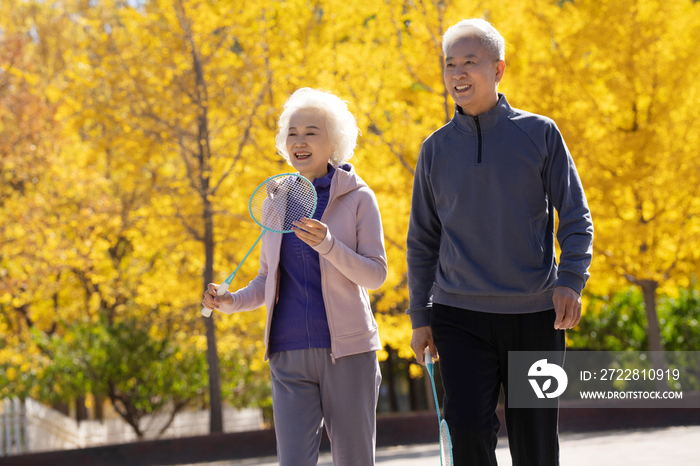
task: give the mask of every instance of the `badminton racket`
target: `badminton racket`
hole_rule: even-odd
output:
[[[262,228],[262,232],[234,271],[217,289],[217,296],[225,294],[232,282],[237,272],[266,232],[289,233],[293,231],[293,224],[303,218],[311,218],[316,210],[317,196],[313,184],[306,178],[298,174],[287,173],[274,176],[259,185],[252,194],[249,203],[249,213],[253,220]],[[213,310],[205,307],[201,310],[202,316],[209,317]]]
[[[439,440],[441,466],[453,466],[454,462],[452,454],[452,444],[447,422],[443,419],[441,417],[440,411],[434,378],[434,363],[428,347],[425,350],[425,357],[426,367],[430,376],[433,391],[439,426],[440,437]]]

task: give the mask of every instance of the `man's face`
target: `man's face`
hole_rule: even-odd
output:
[[[477,36],[469,36],[460,39],[447,48],[444,75],[445,86],[456,103],[460,106],[467,115],[476,116],[487,112],[496,106],[498,100],[497,87],[505,68],[505,62],[492,58]]]

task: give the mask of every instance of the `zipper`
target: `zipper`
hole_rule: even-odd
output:
[[[305,304],[305,322],[307,341],[307,347],[311,347],[310,340],[309,315],[309,293],[308,289],[309,285],[306,266],[307,259],[306,255],[307,255],[305,244],[298,239],[301,243],[301,251],[302,265],[304,272],[304,282]]]
[[[334,354],[335,348],[335,344],[334,329],[332,321],[331,312],[329,311],[328,300],[326,296],[326,287],[324,286],[325,266],[324,261],[322,261],[319,254],[319,264],[321,275],[321,290],[324,303],[331,341],[331,348],[330,357],[334,366],[336,363],[336,358]],[[323,222],[325,214],[334,200],[333,183],[331,189],[326,207],[319,221]]]
[[[328,301],[326,297],[326,291],[323,285],[324,265],[323,261],[320,261],[320,265],[322,281],[321,288],[328,323],[331,340],[331,350],[330,355],[332,362],[332,364],[336,365],[336,359],[333,353],[335,344],[334,331],[332,322],[331,313],[328,307]]]
[[[477,164],[481,164],[482,162],[482,135],[479,120],[477,116],[473,117],[476,125],[478,142],[478,147]]]

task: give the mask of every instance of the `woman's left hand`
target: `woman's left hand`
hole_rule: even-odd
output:
[[[297,237],[312,247],[316,246],[322,242],[326,235],[328,230],[327,225],[317,220],[307,218],[303,218],[299,221],[294,223],[294,232]]]

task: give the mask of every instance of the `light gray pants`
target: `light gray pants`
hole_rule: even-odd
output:
[[[376,408],[381,380],[381,375],[375,351],[339,358],[333,363],[330,356],[330,349],[308,349],[274,353],[270,359],[273,407],[279,466],[313,466],[317,465],[324,421],[330,442],[334,466],[371,466],[375,464],[376,418]]]

